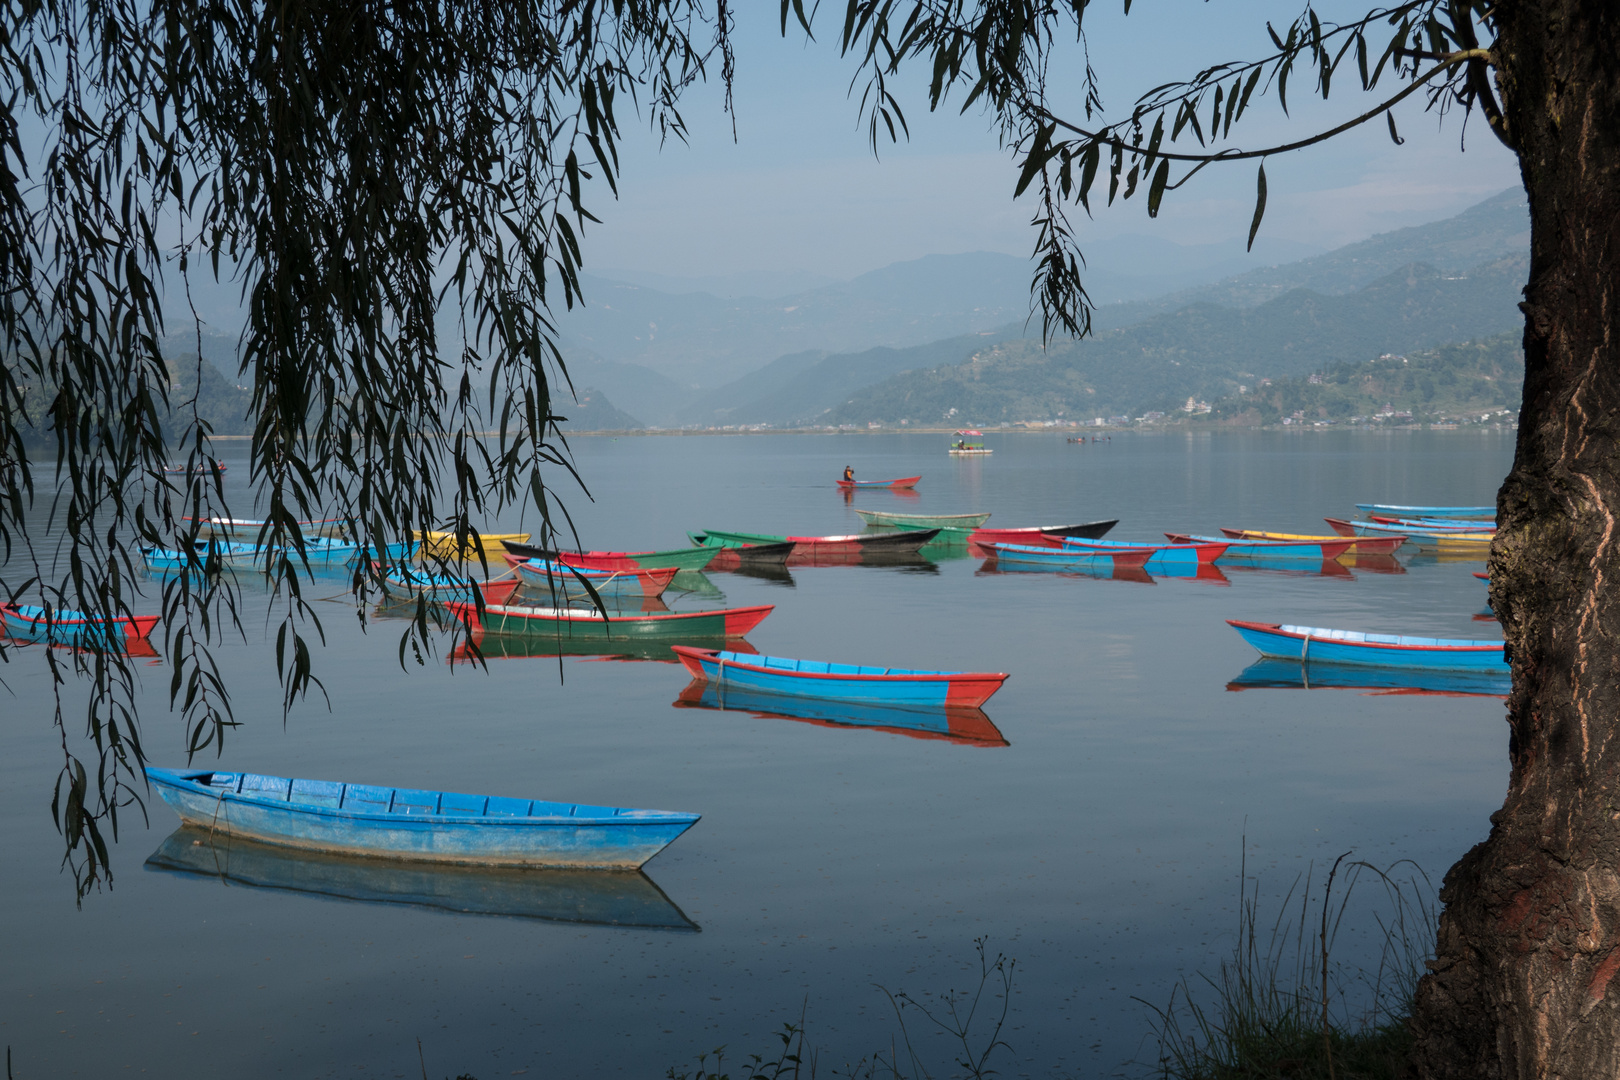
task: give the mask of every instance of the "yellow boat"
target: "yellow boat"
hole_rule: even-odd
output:
[[[414,535],[416,540],[422,544],[423,553],[442,558],[470,561],[477,559],[481,550],[485,561],[499,560],[503,552],[502,541],[527,545],[531,538],[531,534],[497,534],[483,533],[477,541],[470,537],[465,545],[457,545],[455,533],[446,531],[417,531]]]
[[[1349,538],[1342,535],[1298,534],[1253,530],[1230,529],[1222,528],[1222,533],[1234,539],[1241,539],[1301,543],[1341,542]],[[1405,542],[1402,538],[1394,536],[1363,536],[1354,538],[1354,543],[1346,555],[1383,555],[1392,554]]]

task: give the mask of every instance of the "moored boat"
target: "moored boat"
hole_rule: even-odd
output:
[[[914,553],[937,536],[938,529],[919,529],[885,533],[820,536],[789,536],[713,530],[691,533],[692,539],[708,548],[747,548],[758,545],[791,542],[795,546],[787,564],[794,565],[796,559],[835,555],[859,555],[871,552],[893,552]]]
[[[1420,532],[1481,533],[1494,533],[1495,528],[1494,522],[1463,522],[1445,519],[1407,519],[1378,515],[1373,515],[1370,520],[1377,524],[1411,528]]]
[[[794,541],[785,540],[777,543],[743,544],[719,549],[708,565],[709,569],[720,571],[735,571],[746,565],[753,568],[783,568],[796,548]],[[695,547],[709,549],[713,546],[704,542],[705,534],[698,532],[689,532],[688,536]]]
[[[1382,634],[1236,620],[1226,620],[1239,634],[1263,655],[1288,659],[1321,661],[1345,664],[1447,670],[1507,671],[1503,641],[1493,641]]]
[[[1215,562],[1227,549],[1228,541],[1184,543],[1144,544],[1121,541],[1099,540],[1065,537],[1063,542],[1066,549],[1105,551],[1127,549],[1152,548],[1154,553],[1147,564],[1151,570],[1155,565],[1174,564],[1206,564]]]
[[[528,558],[550,559],[564,564],[608,571],[673,567],[679,570],[701,571],[707,567],[713,558],[713,551],[698,547],[658,551],[635,552],[623,551],[556,551],[504,540],[503,545],[508,552]]]
[[[1367,515],[1380,514],[1401,517],[1450,518],[1494,519],[1496,514],[1496,506],[1413,506],[1386,504],[1355,504],[1357,510]]]
[[[785,696],[731,686],[722,687],[698,677],[683,690],[672,706],[730,712],[746,712],[759,719],[786,719],[828,728],[875,730],[917,739],[945,741],[961,745],[991,748],[1008,746],[1007,740],[982,709],[975,706],[900,706],[872,703]]]
[[[899,705],[958,705],[981,706],[1008,678],[1005,673],[905,669],[802,660],[678,646],[673,650],[693,676],[706,679],[724,688],[735,686],[771,694]]]
[[[1066,537],[1082,539],[1101,539],[1118,523],[1118,519],[1105,520],[1067,525],[1002,528],[977,528],[968,537],[968,541],[975,544],[996,543],[1060,547]]]
[[[146,775],[161,796],[187,823],[213,832],[297,848],[404,860],[489,865],[637,869],[700,819],[696,814],[409,789],[206,770],[177,770],[146,767]]]
[[[595,570],[542,559],[524,559],[507,553],[505,557],[519,579],[530,588],[543,591],[556,591],[580,595],[588,595],[581,582],[586,582],[601,595],[632,595],[650,597],[660,597],[680,571],[674,567],[620,570]]]
[[[1300,534],[1222,528],[1221,532],[1228,538],[1296,542],[1335,542],[1346,538],[1340,535]],[[1349,553],[1357,555],[1391,555],[1405,543],[1405,536],[1375,537],[1358,537],[1351,535]]]
[[[188,569],[199,564],[206,570],[229,568],[265,568],[271,555],[284,555],[296,565],[302,562],[312,567],[353,564],[363,557],[374,558],[371,548],[347,540],[324,537],[305,537],[302,555],[293,547],[271,548],[248,542],[213,539],[198,540],[193,543],[193,554],[162,548],[142,548],[142,557],[150,569]],[[415,552],[414,542],[387,545],[379,561],[392,563],[407,559]]]
[[[1085,549],[1073,547],[1050,548],[1027,545],[984,543],[979,545],[996,562],[1025,563],[1056,568],[1104,564],[1116,567],[1144,567],[1164,548],[1151,546],[1098,549]]]
[[[932,528],[945,529],[972,530],[982,525],[991,516],[991,512],[947,515],[917,515],[855,509],[856,514],[869,526],[878,525],[910,529],[925,529]]]
[[[472,561],[482,558],[487,561],[498,552],[496,543],[506,544],[511,543],[527,545],[532,535],[528,533],[495,533],[469,534],[465,542],[459,542],[455,532],[434,530],[424,531],[417,530],[412,536],[421,544],[424,554],[444,559]]]
[[[919,475],[911,477],[883,480],[847,480],[840,478],[836,483],[840,489],[852,491],[863,489],[886,488],[897,490],[910,490],[922,479]]]
[[[0,614],[7,636],[20,640],[81,647],[108,645],[125,647],[137,641],[145,641],[160,620],[160,616],[116,616],[112,618],[93,617],[75,609],[53,608],[48,612],[43,605],[0,603]]]
[[[1476,554],[1481,557],[1488,554],[1495,532],[1422,532],[1410,528],[1385,525],[1374,522],[1348,521],[1326,517],[1326,521],[1339,535],[1354,536],[1402,536],[1404,541],[1422,550],[1436,551],[1445,554]]]
[[[731,638],[744,636],[772,612],[774,605],[689,612],[625,612],[606,615],[594,608],[559,608],[519,605],[486,604],[481,616],[472,603],[451,600],[447,605],[453,614],[475,630],[490,634],[604,640],[648,638]]]
[[[1334,560],[1352,548],[1354,539],[1337,538],[1308,541],[1266,540],[1245,540],[1233,541],[1219,537],[1179,533],[1165,533],[1166,537],[1174,543],[1226,543],[1227,547],[1220,557],[1226,559],[1278,561],[1297,561],[1317,563]]]
[[[474,589],[481,591],[486,603],[502,603],[509,599],[520,583],[516,576],[484,581],[477,581],[453,575],[435,572],[406,564],[387,566],[373,564],[381,575],[387,596],[391,599],[413,599],[424,595],[431,600],[471,599]]]
[[[187,516],[183,520],[197,522],[200,537],[251,537],[256,539],[269,524],[268,519],[250,519],[219,517],[208,517],[197,519]],[[301,520],[294,522],[304,536],[341,536],[345,527],[343,519]]]

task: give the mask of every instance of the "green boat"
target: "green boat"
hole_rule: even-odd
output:
[[[910,529],[921,529],[934,528],[956,530],[967,532],[979,527],[991,516],[991,512],[947,515],[919,515],[857,509],[857,513],[868,526],[879,525]]]
[[[706,568],[716,552],[695,548],[690,548],[645,552],[605,551],[555,551],[503,540],[503,545],[510,554],[527,558],[543,558],[583,568],[613,571],[674,567],[680,570],[700,571]]]

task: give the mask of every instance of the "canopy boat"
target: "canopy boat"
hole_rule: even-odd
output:
[[[717,571],[736,571],[743,567],[780,569],[785,567],[796,546],[793,541],[786,540],[776,543],[746,544],[718,549],[707,567]],[[688,532],[688,536],[696,548],[710,548],[703,541],[705,534]]]
[[[616,613],[608,617],[594,608],[557,608],[517,605],[486,604],[481,618],[472,603],[452,601],[447,604],[453,614],[473,628],[486,633],[594,640],[632,640],[640,638],[732,638],[746,635],[772,612],[774,605],[689,612],[639,613]]]
[[[920,481],[920,475],[911,477],[885,480],[847,480],[840,478],[837,482],[837,486],[841,489],[849,491],[861,489],[886,488],[897,490],[910,490]]]
[[[1117,567],[1143,567],[1164,548],[1148,546],[1100,549],[1054,548],[1008,544],[986,543],[978,545],[996,562],[1023,563],[1059,569],[1067,567],[1106,565]]]
[[[551,559],[563,564],[591,569],[615,571],[672,567],[681,570],[699,571],[706,568],[713,557],[713,552],[697,548],[642,552],[610,551],[555,551],[510,541],[501,541],[508,552],[528,558]]]
[[[256,540],[270,524],[267,519],[248,519],[221,517],[199,518],[186,517],[182,520],[197,522],[200,536],[251,538]],[[304,536],[341,536],[346,527],[343,519],[320,519],[316,520],[299,520],[294,523]]]
[[[834,536],[788,536],[709,530],[690,534],[695,542],[710,548],[746,548],[754,545],[790,542],[795,546],[787,564],[794,565],[796,559],[828,555],[860,555],[873,552],[897,552],[914,553],[937,536],[938,529],[920,529],[888,533],[862,534]]]
[[[1153,554],[1146,565],[1151,569],[1157,566],[1180,564],[1202,564],[1215,562],[1228,548],[1227,541],[1159,544],[1151,543],[1144,544],[1105,540],[1093,540],[1069,537],[1063,539],[1064,548],[1089,551],[1137,550],[1143,548],[1153,548]]]
[[[145,773],[160,795],[190,825],[218,833],[297,848],[406,860],[487,865],[637,869],[700,819],[696,814],[555,802],[200,770],[176,770],[147,767]]]
[[[1345,538],[1340,535],[1298,534],[1222,528],[1221,532],[1228,538],[1308,543],[1313,542],[1337,542]],[[1377,537],[1357,537],[1351,536],[1349,552],[1356,555],[1391,555],[1405,543],[1405,536]]]
[[[1503,642],[1381,634],[1288,625],[1229,620],[1229,624],[1264,656],[1369,666],[1451,670],[1507,671]]]
[[[507,553],[505,558],[524,585],[536,590],[567,592],[571,595],[588,595],[580,581],[586,582],[601,595],[630,595],[652,597],[661,596],[679,572],[675,567],[611,571],[590,569],[542,559],[524,559]]]
[[[454,531],[415,531],[414,538],[421,543],[424,554],[444,559],[471,561],[481,558],[487,562],[494,552],[495,542],[527,545],[531,537],[530,533],[482,534],[469,534],[465,543],[458,542]]]
[[[984,712],[974,705],[907,706],[786,696],[727,685],[721,686],[697,677],[681,692],[672,707],[746,712],[759,719],[788,719],[830,728],[860,728],[928,740],[938,740],[979,747],[1004,747],[1009,743]]]
[[[990,543],[1015,544],[1019,545],[1061,547],[1064,538],[1100,539],[1118,523],[1117,518],[1103,521],[1066,525],[1007,528],[978,528],[968,536],[969,542],[981,545]]]
[[[41,605],[0,603],[0,616],[8,636],[20,640],[41,642],[49,644],[85,647],[110,646],[126,648],[138,641],[146,642],[161,616],[115,616],[110,619],[90,616],[79,610],[60,608],[47,609]]]
[[[295,565],[300,563],[299,553],[292,547],[272,548],[241,541],[224,541],[210,538],[193,542],[194,556],[164,548],[144,548],[141,555],[150,569],[188,569],[199,563],[207,570],[227,568],[264,568],[272,552],[278,555],[285,554]],[[311,567],[353,564],[363,557],[375,558],[371,549],[351,541],[324,537],[305,537],[302,560]],[[379,561],[396,562],[407,559],[414,553],[415,543],[387,544]]]
[[[918,515],[856,509],[855,513],[860,516],[868,526],[881,525],[912,529],[944,528],[972,530],[980,526],[991,516],[991,512],[947,515]]]
[[[780,695],[899,705],[955,705],[980,706],[991,697],[1008,677],[1005,673],[921,670],[854,665],[745,654],[675,645],[674,651],[692,675],[720,685],[722,696],[732,686]]]
[[[1251,560],[1321,562],[1335,560],[1354,546],[1354,540],[1339,537],[1310,541],[1266,540],[1248,540],[1233,542],[1226,538],[1180,533],[1164,533],[1172,543],[1226,543],[1227,547],[1220,558]]]
[[[1378,523],[1326,518],[1326,522],[1340,535],[1355,536],[1398,536],[1415,547],[1447,554],[1476,554],[1482,556],[1488,554],[1495,531],[1477,532],[1422,532],[1408,528],[1384,525]]]
[[[982,432],[975,430],[960,430],[955,433],[955,441],[949,446],[948,453],[955,455],[983,455],[993,453],[991,449],[985,448],[982,441]]]
[[[566,923],[687,931],[700,929],[643,873],[503,867],[435,866],[301,850],[212,834],[207,830],[182,825],[144,863],[148,871],[330,899],[428,908],[466,914],[503,916]]]
[[[1413,506],[1382,504],[1356,504],[1356,509],[1368,516],[1377,514],[1409,518],[1416,517],[1433,518],[1486,519],[1495,520],[1496,506]]]
[[[1264,657],[1249,666],[1227,685],[1229,692],[1257,688],[1328,689],[1358,689],[1377,694],[1419,694],[1505,697],[1511,692],[1511,672],[1504,663],[1500,671],[1482,670],[1441,670],[1374,667],[1322,662],[1312,658],[1310,662]]]

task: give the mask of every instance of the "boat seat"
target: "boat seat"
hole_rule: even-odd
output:
[[[240,774],[216,772],[210,776],[208,787],[234,791],[239,790],[241,779]]]
[[[439,812],[446,815],[461,815],[480,816],[485,814],[488,801],[488,796],[452,793],[447,792],[442,795]]]
[[[341,808],[343,801],[345,784],[339,782],[299,779],[292,781],[292,801],[334,808]]]
[[[243,774],[238,791],[242,794],[286,801],[290,795],[292,780],[284,778],[254,774]]]
[[[439,813],[439,792],[408,789],[395,789],[390,811],[392,814],[430,815]]]
[[[366,812],[374,812],[385,813],[389,811],[394,793],[394,789],[357,784],[347,784],[345,788],[342,805],[344,809]]]
[[[495,796],[489,798],[487,807],[485,811],[486,816],[523,817],[530,816],[531,800]]]

